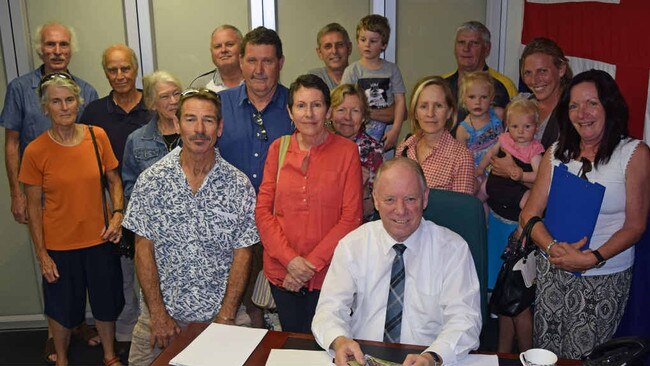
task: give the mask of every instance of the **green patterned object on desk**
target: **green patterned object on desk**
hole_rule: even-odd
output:
[[[364,357],[366,362],[362,365],[355,361],[348,361],[348,365],[351,366],[401,366],[401,363],[397,363],[385,360],[380,359],[366,354]]]

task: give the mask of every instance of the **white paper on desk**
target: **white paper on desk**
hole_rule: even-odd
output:
[[[462,366],[499,366],[499,360],[497,355],[468,354],[467,356],[459,360],[455,365]]]
[[[192,343],[170,361],[170,364],[178,366],[201,366],[224,365],[234,366],[243,365],[244,363],[268,331],[266,329],[262,329],[242,327],[211,323]]]
[[[266,366],[333,366],[332,357],[325,351],[312,351],[304,350],[282,349],[272,349],[266,363]]]

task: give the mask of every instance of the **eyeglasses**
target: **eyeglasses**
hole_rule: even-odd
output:
[[[172,100],[172,98],[174,98],[178,100],[181,97],[182,93],[182,92],[177,90],[172,93],[168,93],[162,94],[158,96],[158,99],[164,102],[168,102]]]
[[[578,174],[581,178],[587,181],[589,181],[587,176],[585,175],[590,172],[591,172],[593,168],[592,165],[591,161],[584,157],[583,156],[580,160],[582,164],[582,166]]]
[[[264,141],[268,141],[268,137],[266,129],[262,118],[262,114],[258,111],[257,111],[252,114],[253,119],[253,122],[257,125],[259,129],[256,135],[257,138]]]
[[[58,78],[60,79],[73,81],[71,82],[75,83],[71,75],[67,73],[63,72],[55,72],[46,75],[42,77],[39,83],[38,89],[39,95],[41,98],[43,95],[43,86],[48,82]]]

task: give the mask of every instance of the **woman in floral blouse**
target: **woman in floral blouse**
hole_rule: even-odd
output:
[[[364,193],[363,198],[363,206],[364,222],[370,221],[374,213],[374,206],[372,196],[372,189],[375,176],[377,171],[383,160],[383,145],[377,141],[365,132],[365,122],[369,115],[369,109],[366,97],[363,91],[353,84],[342,84],[332,91],[331,95],[332,109],[332,113],[331,118],[333,127],[336,133],[356,143],[358,147],[361,161]]]

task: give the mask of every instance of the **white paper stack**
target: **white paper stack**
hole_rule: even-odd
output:
[[[262,329],[232,326],[212,323],[186,348],[170,361],[170,364],[178,366],[205,366],[228,365],[234,366],[243,365],[247,359],[260,342],[267,332],[267,329]]]

